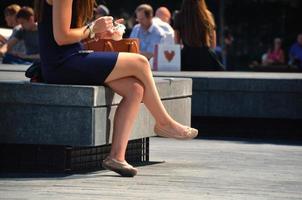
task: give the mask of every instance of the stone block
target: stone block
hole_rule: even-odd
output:
[[[97,146],[110,144],[112,136],[113,117],[121,97],[113,92],[108,88],[100,86],[62,85],[35,83],[30,83],[26,81],[0,81],[0,133],[1,143],[28,144],[64,145],[77,146]],[[156,85],[165,106],[170,114],[178,121],[185,124],[190,125],[191,111],[192,79],[178,79],[156,78]],[[130,140],[149,137],[155,135],[153,131],[154,121],[152,117],[145,107],[142,106],[135,124],[134,130]]]
[[[29,79],[25,77],[25,72],[29,66],[30,65],[20,65],[4,64],[0,64],[0,80],[27,80]]]
[[[193,78],[192,116],[201,117],[213,117],[254,118],[287,119],[302,119],[302,74],[298,73],[263,73],[241,72],[154,72],[154,76],[161,77]]]

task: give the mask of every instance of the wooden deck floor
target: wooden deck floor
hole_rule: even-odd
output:
[[[67,176],[45,176],[41,175],[35,176],[20,174],[0,174],[0,199],[29,199],[33,200],[50,199],[62,200],[77,199],[81,200],[96,199],[129,199],[133,200],[144,199],[178,199],[227,200],[231,199],[258,200],[295,200],[302,199],[302,146],[287,144],[276,144],[263,141],[252,142],[240,141],[208,140],[179,141],[159,138],[151,138],[150,143],[152,161],[165,161],[157,164],[139,167],[139,175],[133,178],[122,178],[109,171],[101,171],[92,173]]]

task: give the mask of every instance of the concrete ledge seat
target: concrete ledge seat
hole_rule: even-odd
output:
[[[0,64],[0,80],[29,80],[29,79],[25,77],[25,71],[28,69],[29,65],[22,65],[4,64]]]
[[[154,76],[161,77],[193,78],[192,117],[220,117],[243,118],[255,118],[278,119],[302,119],[302,73],[266,73],[244,72],[154,72]]]
[[[115,94],[108,88],[101,86],[58,85],[31,83],[27,81],[2,81],[0,83],[0,143],[27,144],[65,145],[76,146],[97,146],[111,144],[113,117],[118,104],[121,99],[120,95]],[[156,78],[156,84],[159,90],[160,95],[169,113],[180,122],[185,124],[190,125],[191,109],[192,79],[182,78],[173,79],[167,78]],[[144,106],[142,106],[132,134],[130,140],[144,138],[154,136],[153,129],[154,123],[153,119]]]

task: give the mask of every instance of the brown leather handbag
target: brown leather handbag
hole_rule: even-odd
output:
[[[139,53],[139,40],[136,38],[127,38],[117,41],[115,41],[111,39],[92,39],[83,41],[84,47],[87,50],[101,51],[118,52],[124,52]]]

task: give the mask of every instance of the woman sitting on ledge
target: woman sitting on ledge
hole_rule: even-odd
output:
[[[112,144],[110,154],[102,163],[103,167],[116,172],[123,176],[135,176],[138,170],[125,161],[125,153],[129,136],[132,130],[141,102],[145,104],[155,119],[156,123],[154,130],[159,136],[181,139],[190,139],[196,137],[198,133],[197,130],[180,124],[170,117],[162,103],[155,84],[150,68],[149,64],[146,58],[138,54],[111,52],[91,52],[83,51],[80,41],[88,37],[93,37],[95,33],[100,33],[108,38],[114,34],[114,24],[120,21],[113,22],[113,18],[108,16],[99,18],[87,25],[85,25],[92,17],[95,0],[36,0],[36,4],[39,33],[40,49],[43,76],[47,83],[62,84],[75,84],[106,85],[123,97],[118,107],[114,118],[114,122]]]

